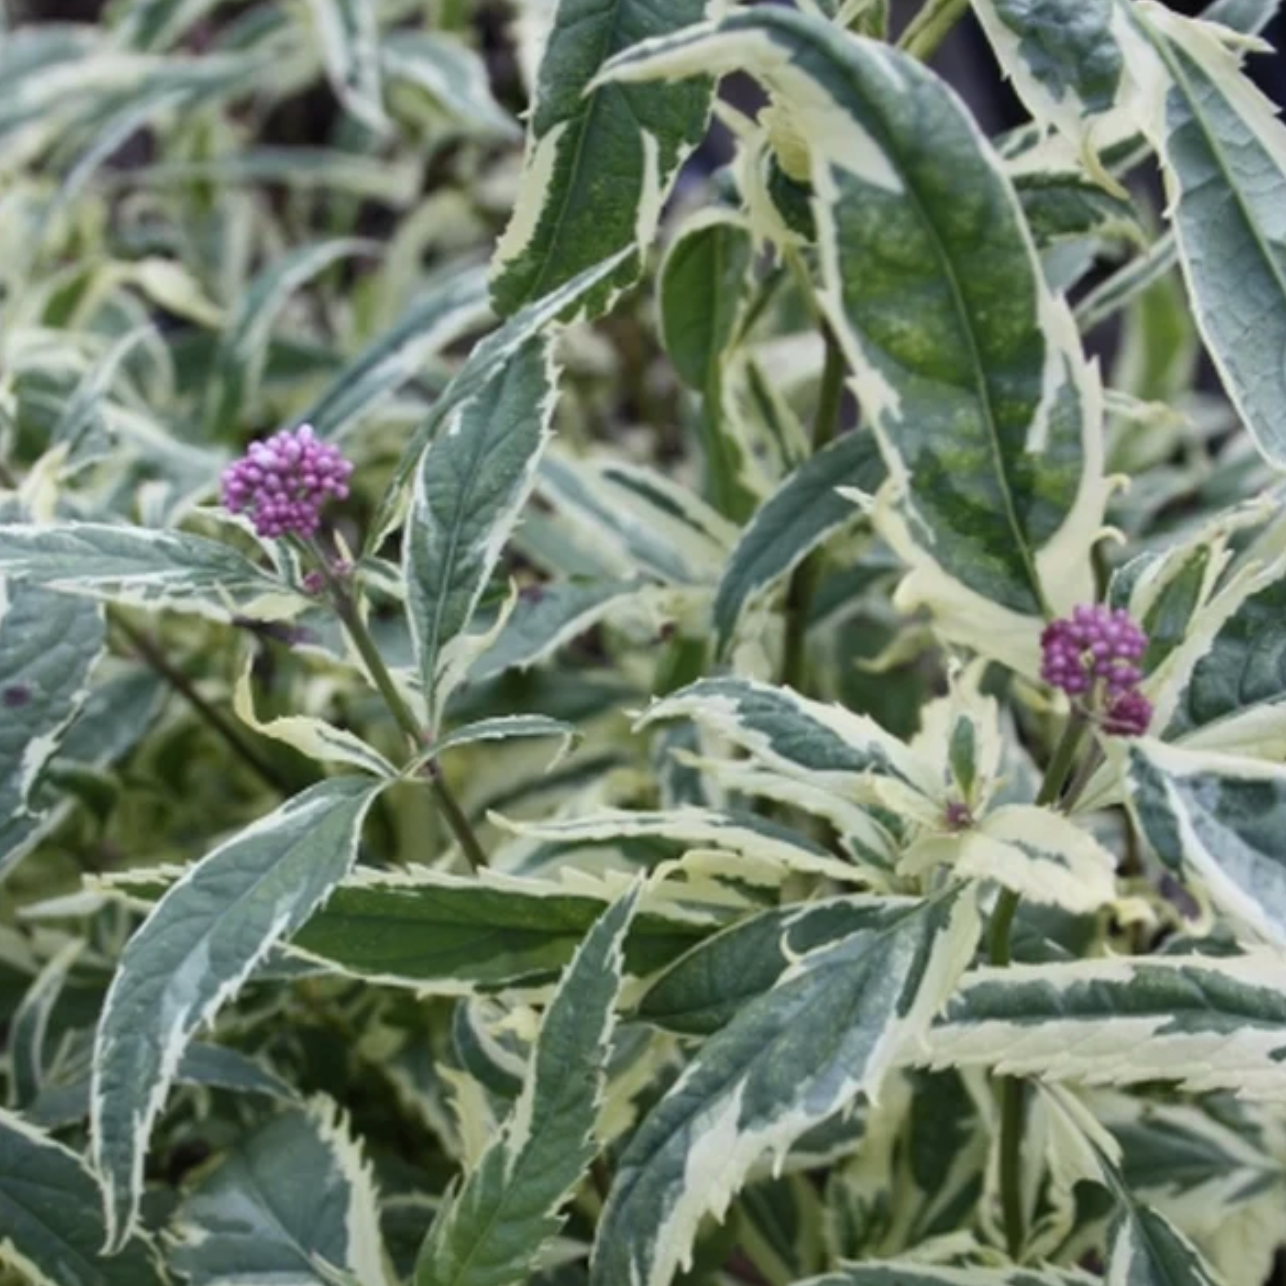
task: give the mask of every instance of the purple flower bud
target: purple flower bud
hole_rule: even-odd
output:
[[[1144,695],[1136,691],[1129,691],[1109,699],[1102,714],[1101,725],[1105,732],[1119,736],[1140,736],[1147,732],[1153,713],[1151,704]]]
[[[1078,605],[1068,617],[1049,622],[1042,634],[1042,680],[1076,698],[1089,696],[1087,713],[1098,714],[1103,730],[1116,735],[1141,735],[1147,728],[1152,713],[1150,704],[1136,689],[1144,674],[1138,663],[1146,650],[1148,638],[1123,608],[1113,610],[1101,605]]]
[[[304,425],[294,430],[281,430],[264,441],[251,443],[244,456],[227,467],[222,476],[222,501],[232,513],[249,513],[260,537],[302,536],[311,537],[318,529],[323,506],[329,498],[342,499],[348,495],[347,481],[353,467],[335,446],[319,441],[310,425]]]

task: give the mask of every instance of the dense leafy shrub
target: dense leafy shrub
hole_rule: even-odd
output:
[[[0,1280],[61,1285],[334,1286],[663,1286],[671,1281],[830,1286],[1255,1286],[1286,1239],[1286,528],[1286,132],[1241,69],[1274,5],[1222,0],[1198,22],[1144,0],[975,0],[974,11],[1032,121],[990,140],[927,62],[965,5],[929,0],[891,43],[884,0],[717,6],[700,0],[519,0],[508,6],[385,0],[116,0],[98,24],[25,23],[0,31],[0,730],[0,1008],[5,1034],[0,1140]],[[728,164],[684,169],[717,119]],[[1203,344],[1223,393],[1197,390]]]

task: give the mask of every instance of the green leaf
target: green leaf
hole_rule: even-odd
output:
[[[516,353],[510,362],[469,401],[460,403],[420,462],[405,543],[405,563],[409,617],[431,727],[435,725],[450,690],[463,679],[474,659],[464,634],[505,544],[532,487],[538,462],[549,436],[556,395],[556,375],[548,342],[537,338]]]
[[[225,621],[238,614],[268,619],[290,614],[304,602],[286,584],[261,569],[230,546],[190,534],[120,525],[72,522],[46,526],[16,524],[0,527],[0,572],[18,580],[70,594],[80,594],[140,608],[171,608]]]
[[[369,128],[379,133],[389,131],[390,124],[384,109],[377,8],[366,0],[308,0],[330,83],[340,101],[349,112]]]
[[[894,1058],[919,1037],[950,992],[976,944],[979,923],[971,896],[954,893],[910,909],[893,924],[863,929],[797,957],[777,987],[742,1007],[731,1021],[705,1042],[671,1089],[637,1129],[623,1154],[599,1226],[591,1269],[593,1286],[666,1286],[678,1265],[688,1259],[699,1220],[708,1210],[720,1217],[751,1166],[768,1152],[780,1157],[811,1127],[854,1101],[859,1093],[874,1094]]]
[[[130,1241],[118,1256],[107,1258],[100,1255],[105,1236],[94,1179],[79,1156],[63,1145],[43,1135],[20,1118],[0,1108],[0,1267],[14,1268],[22,1282],[37,1286],[159,1286],[166,1280],[149,1242],[139,1238]]]
[[[872,514],[878,528],[913,570],[899,591],[899,606],[929,603],[943,631],[1029,674],[1038,670],[1039,616],[1091,596],[1087,552],[1097,538],[1105,495],[1100,436],[1101,393],[1064,301],[1048,290],[1011,181],[967,109],[938,78],[914,60],[877,42],[847,37],[825,22],[781,8],[757,7],[616,58],[606,74],[630,80],[748,70],[772,92],[779,130],[808,152],[822,273],[821,301],[855,377],[854,388],[880,443],[891,475]]]
[[[627,285],[639,274],[642,253],[655,233],[663,202],[684,159],[704,136],[714,88],[708,79],[678,89],[591,84],[609,57],[647,38],[674,31],[705,17],[706,0],[671,0],[661,7],[647,0],[559,0],[544,46],[529,124],[528,145],[512,218],[497,247],[493,268],[493,298],[504,315],[562,285],[582,270],[624,250],[630,258],[584,301],[591,314],[605,309],[615,290]]]
[[[240,432],[243,413],[259,384],[275,319],[291,294],[321,272],[344,257],[370,254],[379,247],[373,242],[348,238],[301,246],[270,262],[240,294],[236,308],[220,341],[206,390],[204,420],[208,435],[234,438]]]
[[[32,798],[34,788],[88,695],[88,676],[103,647],[104,631],[101,609],[95,604],[42,589],[0,581],[0,773],[0,878],[27,853],[41,833],[40,814]],[[10,552],[10,528],[0,528],[0,567]]]
[[[858,933],[880,933],[894,928],[921,903],[908,899],[847,896],[766,911],[740,922],[696,945],[654,980],[639,1002],[635,1017],[683,1035],[711,1035],[731,1021],[743,1007],[771,990],[800,956]]]
[[[934,1066],[987,1067],[1001,1074],[1103,1083],[1135,1083],[1156,1080],[1174,1081],[1194,1091],[1231,1087],[1247,1098],[1286,1102],[1286,968],[1280,955],[1262,950],[1235,957],[1121,958],[979,968],[971,972],[913,1060]]]
[[[365,979],[440,994],[469,994],[476,990],[549,981],[562,968],[605,907],[601,898],[568,892],[562,884],[483,873],[473,879],[416,867],[404,875],[364,872],[339,885],[327,903],[294,938],[290,951]],[[712,931],[709,919],[648,911],[635,917],[626,949],[626,965],[632,975],[648,974],[661,967]]]
[[[721,357],[734,338],[753,255],[753,238],[744,220],[725,210],[704,211],[687,223],[672,242],[661,267],[658,282],[661,340],[680,377],[700,392],[708,389]]]
[[[357,427],[362,417],[419,374],[428,359],[487,321],[491,315],[486,296],[485,273],[479,268],[468,268],[429,282],[398,321],[349,362],[334,377],[326,389],[297,422],[312,424],[319,437],[340,441]]]
[[[464,364],[443,391],[426,420],[412,434],[400,458],[383,505],[368,539],[368,549],[374,549],[400,521],[406,493],[425,450],[463,403],[479,396],[533,338],[550,331],[625,259],[625,250],[610,260],[585,270],[556,290],[522,309],[491,335],[474,346]]]
[[[753,598],[789,574],[811,551],[821,545],[833,532],[858,517],[851,503],[840,496],[836,489],[844,485],[865,492],[875,492],[886,474],[873,434],[859,430],[845,434],[805,461],[761,507],[744,530],[721,577],[713,605],[716,650],[722,654],[731,639],[741,615]]]
[[[1237,56],[1220,41],[1216,30],[1159,9],[1123,8],[1126,61],[1140,85],[1136,107],[1139,122],[1163,160],[1180,260],[1200,331],[1228,393],[1262,453],[1277,465],[1286,464],[1286,435],[1279,409],[1286,401],[1286,234],[1279,213],[1286,200],[1286,139],[1272,103],[1241,73]]]
[[[1263,763],[1237,756],[1185,750],[1146,739],[1129,745],[1127,779],[1132,810],[1147,841],[1162,861],[1177,871],[1196,876],[1218,908],[1260,937],[1286,946],[1286,766]]]
[[[363,1286],[385,1286],[389,1282],[379,1230],[377,1197],[369,1170],[341,1112],[329,1099],[315,1098],[304,1108],[290,1108],[250,1134],[214,1169],[206,1172],[185,1196],[176,1215],[177,1244],[171,1252],[171,1264],[194,1286],[226,1286],[232,1282],[273,1281],[334,1286],[325,1269],[350,1270]]]
[[[480,682],[512,669],[527,669],[553,654],[561,647],[640,596],[646,582],[639,580],[581,581],[544,582],[524,590],[495,639],[474,664],[469,674],[470,682]]]
[[[506,1286],[527,1280],[532,1263],[565,1221],[560,1211],[599,1150],[594,1137],[614,1019],[614,1004],[623,973],[623,944],[637,900],[637,887],[607,910],[591,930],[569,964],[542,1021],[519,1096],[499,1135],[481,1156],[451,1200],[444,1202],[421,1248],[415,1269],[414,1286]]]
[[[317,784],[212,851],[171,886],[127,945],[105,1000],[96,1038],[92,1104],[93,1159],[103,1191],[110,1245],[119,1245],[135,1224],[143,1182],[143,1166],[149,1133],[188,1042],[245,981],[272,947],[300,927],[353,865],[362,820],[380,786],[360,777],[337,777]]]

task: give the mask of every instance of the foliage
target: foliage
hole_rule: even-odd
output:
[[[1243,70],[1275,5],[1225,0],[1194,20],[1147,0],[973,0],[973,14],[1030,119],[992,139],[929,62],[966,5],[928,0],[891,41],[885,0],[750,2],[113,0],[97,23],[0,21],[0,1284],[540,1286],[1259,1286],[1286,1244],[1286,518],[1286,130]],[[718,90],[733,75],[762,95],[753,115]]]

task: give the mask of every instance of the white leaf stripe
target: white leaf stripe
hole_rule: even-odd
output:
[[[933,1066],[986,1066],[1000,1073],[1101,1084],[1169,1080],[1196,1092],[1227,1088],[1249,1098],[1286,1103],[1286,960],[1279,953],[1262,950],[1235,957],[1161,957],[1094,960],[976,969],[969,974],[918,1052],[909,1060]]]
[[[363,778],[344,776],[319,783],[211,852],[169,888],[126,948],[106,996],[96,1038],[91,1103],[92,1156],[103,1192],[109,1248],[119,1246],[134,1227],[142,1188],[143,1166],[150,1129],[191,1037],[243,983],[276,942],[296,931],[352,866],[362,820],[380,785]]]

